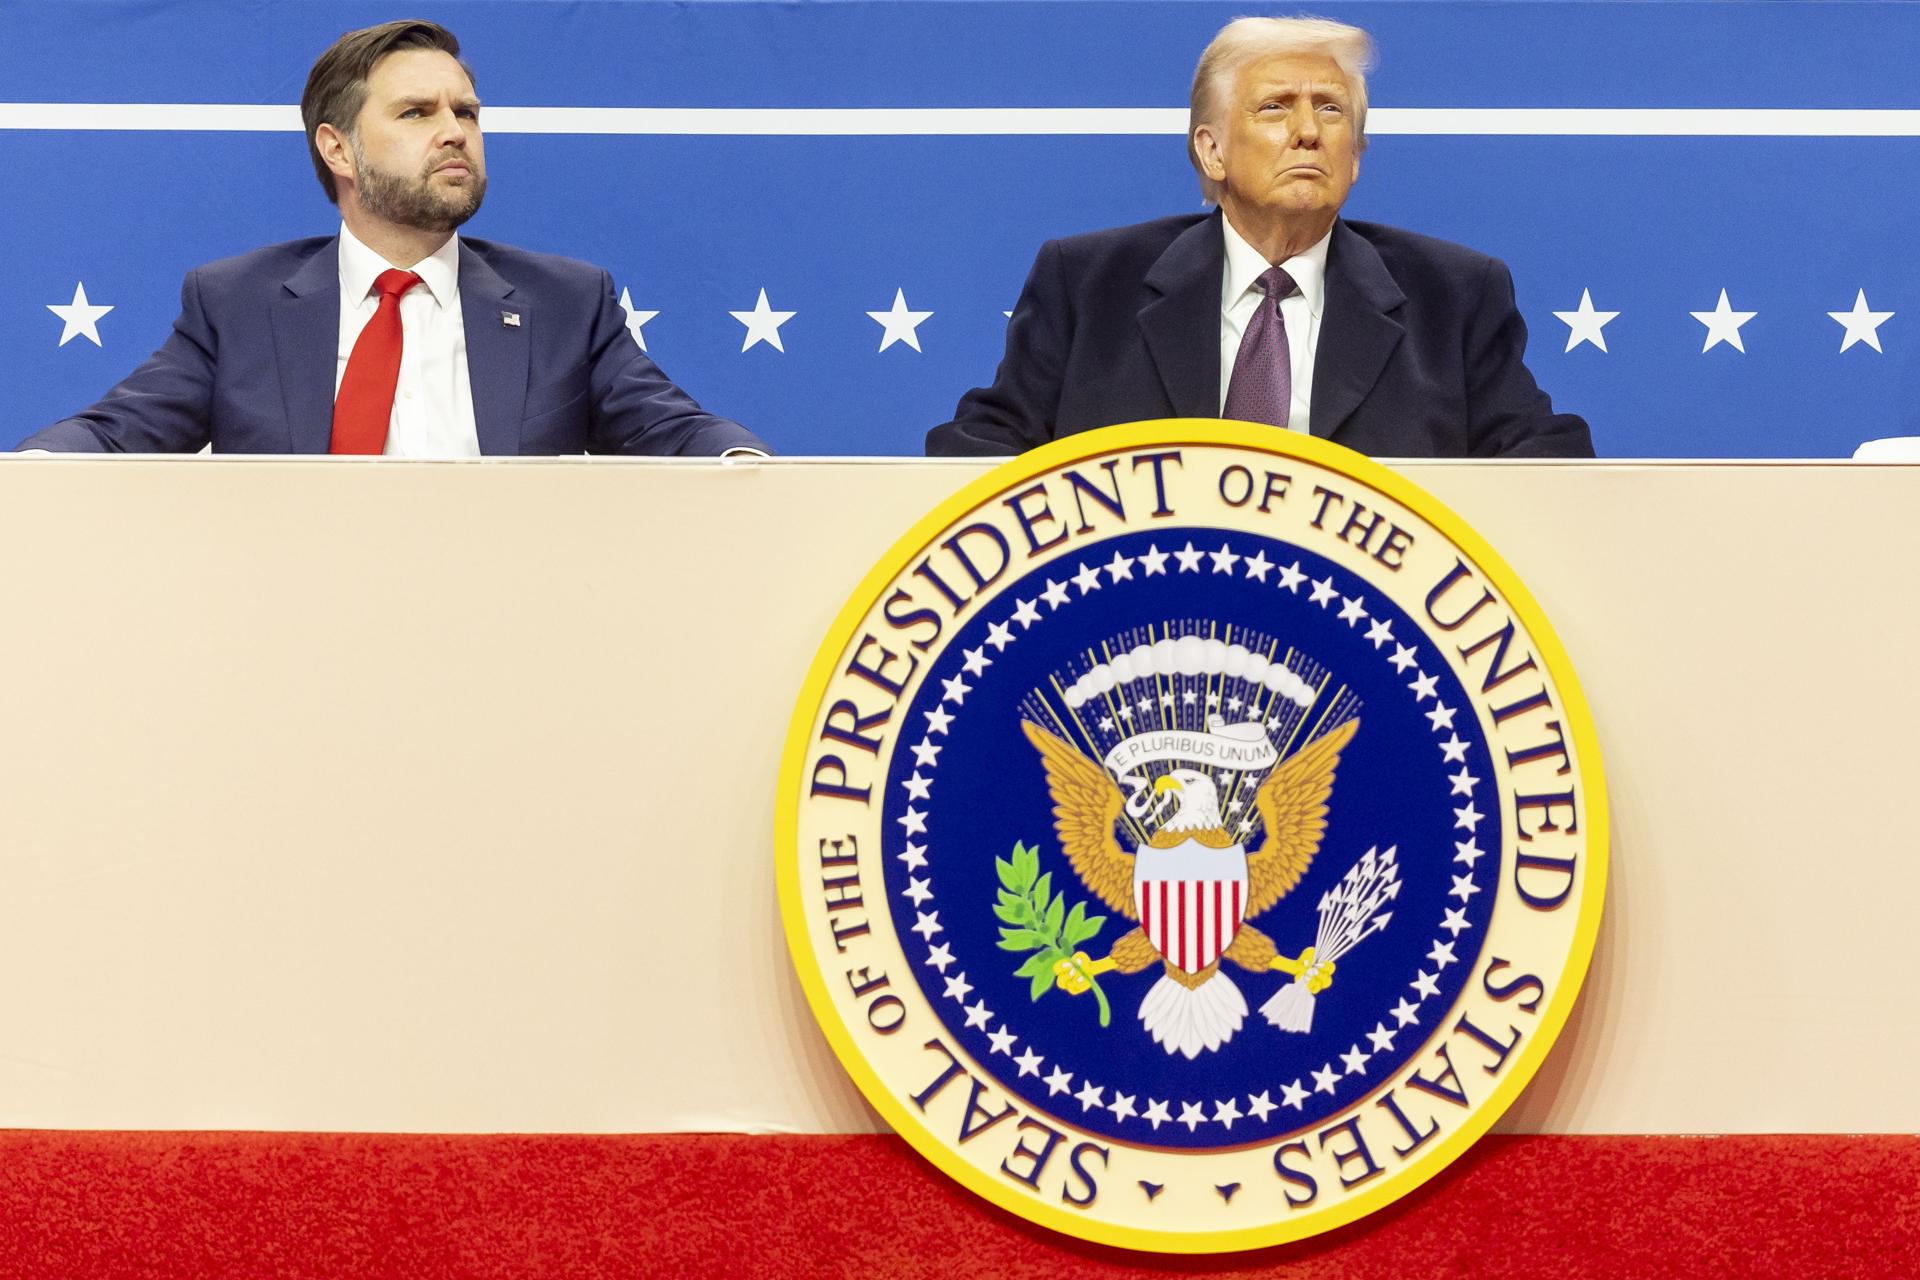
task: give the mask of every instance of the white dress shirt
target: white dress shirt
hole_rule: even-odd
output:
[[[451,235],[438,251],[409,268],[423,280],[399,299],[403,338],[402,357],[384,454],[391,457],[448,458],[480,456],[470,383],[458,279],[458,238]],[[336,396],[355,343],[379,305],[373,282],[393,265],[362,243],[343,224],[339,242],[339,274],[341,294]]]
[[[1300,254],[1280,264],[1298,288],[1278,303],[1286,331],[1290,360],[1291,402],[1287,427],[1305,433],[1309,428],[1313,369],[1325,298],[1325,268],[1332,230]],[[1272,265],[1242,237],[1223,214],[1221,221],[1225,244],[1221,309],[1221,369],[1219,403],[1223,414],[1242,335],[1264,296],[1256,281]]]

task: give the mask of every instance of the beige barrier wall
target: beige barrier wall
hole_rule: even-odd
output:
[[[857,578],[911,521],[982,470],[969,463],[589,464],[0,458],[0,545],[8,548],[0,661],[0,1126],[497,1131],[863,1131],[875,1124],[813,1027],[786,961],[770,871],[771,790],[786,719],[815,645]],[[1920,1054],[1915,836],[1920,469],[1839,465],[1417,465],[1403,467],[1501,548],[1558,628],[1596,709],[1616,824],[1609,909],[1583,1006],[1505,1128],[1556,1132],[1920,1131],[1911,1064]]]

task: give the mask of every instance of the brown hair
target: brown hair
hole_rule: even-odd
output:
[[[345,33],[316,60],[309,74],[301,100],[301,112],[311,159],[328,200],[338,204],[335,178],[319,151],[314,134],[323,122],[350,136],[368,95],[368,79],[375,65],[388,54],[411,49],[440,50],[458,59],[460,45],[453,33],[439,24],[423,20],[400,20]],[[472,69],[461,59],[460,66],[473,83]]]

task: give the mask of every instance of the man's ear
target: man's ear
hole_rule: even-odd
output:
[[[1195,156],[1203,173],[1211,180],[1217,183],[1223,181],[1226,175],[1223,147],[1214,126],[1210,124],[1201,124],[1194,129],[1191,142]]]
[[[337,179],[356,180],[351,146],[343,133],[330,123],[323,122],[316,127],[314,137],[315,146],[323,161]]]

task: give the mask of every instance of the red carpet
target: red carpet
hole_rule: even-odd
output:
[[[952,1186],[894,1138],[693,1136],[438,1136],[0,1131],[0,1274],[9,1277],[286,1277],[985,1276],[1040,1280],[1174,1273],[1304,1277],[1543,1276],[1920,1277],[1920,1137],[1635,1138],[1489,1137],[1433,1183],[1370,1219],[1319,1239],[1260,1253],[1168,1260],[1076,1244],[1013,1219]]]

